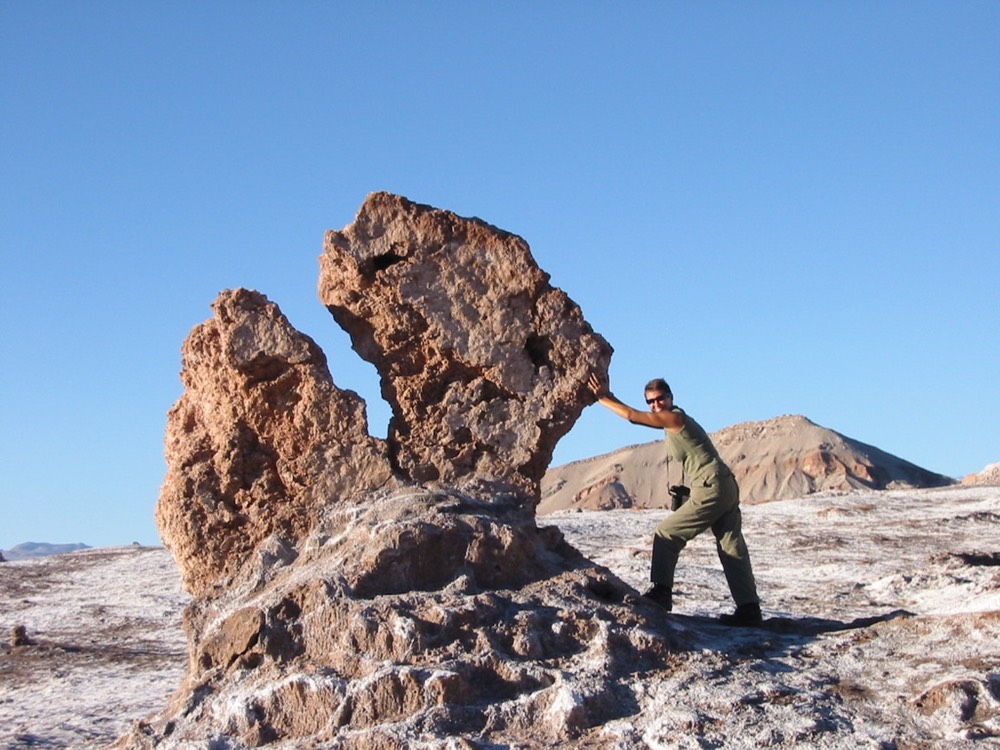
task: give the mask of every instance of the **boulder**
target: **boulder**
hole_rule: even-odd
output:
[[[11,647],[18,647],[34,645],[34,641],[28,636],[27,629],[23,624],[19,624],[12,627],[9,643]]]

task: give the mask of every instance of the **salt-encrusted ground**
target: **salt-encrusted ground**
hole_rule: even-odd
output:
[[[179,574],[170,556],[163,548],[117,547],[90,550],[30,560],[0,564],[0,628],[5,646],[0,653],[0,748],[28,748],[98,747],[113,740],[134,720],[163,705],[180,682],[186,669],[186,641],[180,620],[189,598],[181,589]],[[34,645],[12,648],[7,643],[15,625],[23,625]]]
[[[675,627],[696,627],[699,650],[686,659],[686,667],[649,688],[642,730],[632,734],[636,747],[713,747],[946,748],[1000,746],[1000,487],[983,487],[826,496],[744,507],[744,522],[766,615],[800,621],[802,631],[826,631],[814,635],[704,627],[681,621]],[[649,535],[662,513],[654,511],[566,513],[552,517],[585,554],[606,565],[638,589],[647,586]],[[679,613],[716,615],[732,607],[711,539],[699,538],[682,554],[674,609]],[[884,618],[883,622],[859,629],[833,630],[838,624],[866,618]]]
[[[692,646],[667,670],[641,687],[640,713],[604,727],[608,748],[965,748],[1000,747],[1000,487],[969,487],[902,492],[841,494],[744,507],[745,527],[767,615],[776,623],[772,629],[732,631],[699,619],[731,608],[711,538],[699,538],[684,553],[678,575],[675,617],[664,614],[663,627]],[[183,676],[187,652],[180,616],[187,601],[169,554],[159,548],[119,547],[0,565],[0,748],[98,747],[114,740],[136,720],[162,707]],[[645,588],[651,531],[664,511],[565,512],[541,518],[540,524],[557,523],[578,548],[640,590]],[[16,625],[23,625],[34,645],[11,647],[6,642]]]

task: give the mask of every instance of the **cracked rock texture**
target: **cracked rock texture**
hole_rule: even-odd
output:
[[[394,466],[412,481],[448,486],[472,480],[508,485],[537,503],[540,482],[557,443],[592,400],[585,384],[589,371],[606,372],[612,349],[585,321],[578,306],[537,267],[526,241],[477,219],[467,219],[383,192],[368,197],[353,223],[342,231],[327,232],[319,282],[319,297],[351,337],[356,352],[375,365],[382,378],[382,394],[393,410],[388,440]]]
[[[362,505],[331,506],[296,550],[266,545],[239,573],[225,592],[197,599],[184,614],[191,658],[187,677],[164,711],[140,723],[118,743],[121,748],[182,747],[207,739],[224,747],[307,747],[374,748],[447,747],[447,737],[465,737],[470,748],[517,741],[521,747],[544,748],[563,743],[577,744],[603,723],[635,712],[639,675],[668,663],[675,645],[658,631],[655,605],[630,602],[634,591],[605,569],[581,557],[554,527],[539,529],[525,519],[524,509],[458,493],[405,488],[372,493]]]
[[[456,735],[542,747],[561,741],[581,741],[594,726],[636,710],[633,676],[665,661],[671,644],[653,631],[654,605],[629,602],[635,591],[567,545],[557,529],[536,527],[539,486],[555,445],[593,399],[585,384],[590,371],[605,376],[612,349],[585,321],[579,308],[538,268],[524,240],[489,225],[382,193],[368,197],[351,226],[328,234],[321,262],[320,297],[363,357],[374,363],[394,415],[385,442],[368,435],[364,401],[334,384],[324,355],[310,338],[292,328],[277,306],[258,292],[239,289],[219,294],[212,319],[196,327],[183,346],[183,395],[167,417],[167,474],[157,508],[157,523],[194,600],[184,615],[190,655],[187,676],[165,710],[141,723],[118,743],[123,747],[262,746],[402,749]]]
[[[336,388],[323,353],[311,338],[295,330],[276,306],[260,293],[242,289],[221,292],[213,305],[214,317],[194,329],[182,347],[184,394],[169,412],[165,442],[168,468],[155,515],[163,541],[178,562],[186,588],[199,595],[230,578],[266,538],[276,535],[291,541],[304,536],[316,522],[320,509],[392,481],[385,443],[368,435],[364,401],[354,392]]]

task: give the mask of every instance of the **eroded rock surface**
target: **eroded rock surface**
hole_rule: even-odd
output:
[[[310,338],[295,330],[276,306],[260,293],[242,289],[222,292],[213,305],[214,318],[196,327],[184,343],[182,380],[186,391],[168,414],[166,441],[167,473],[156,510],[156,520],[163,540],[178,562],[186,588],[198,596],[233,575],[264,540],[276,535],[292,546],[311,529],[324,507],[386,484],[392,476],[384,443],[368,435],[364,401],[355,393],[335,387],[323,353]]]
[[[525,240],[475,219],[467,219],[381,192],[367,198],[353,223],[342,231],[328,233],[321,261],[319,297],[350,336],[357,353],[374,364],[382,378],[382,393],[393,409],[389,438],[393,462],[401,473],[417,482],[449,486],[472,480],[509,485],[535,502],[555,445],[593,399],[585,386],[589,371],[606,372],[612,349],[584,320],[580,310],[535,263]]]
[[[354,347],[377,367],[394,414],[386,442],[368,436],[363,401],[334,385],[321,350],[261,294],[242,289],[219,294],[212,319],[194,329],[183,348],[185,393],[168,415],[167,475],[157,509],[157,522],[195,600],[185,614],[190,660],[187,678],[164,712],[138,725],[121,747],[254,746],[368,748],[434,747],[452,734],[537,748],[580,738],[603,722],[636,710],[635,675],[665,661],[671,643],[655,631],[655,605],[629,602],[635,591],[570,548],[557,530],[537,528],[534,513],[540,482],[556,443],[593,399],[585,385],[588,373],[605,374],[612,349],[588,326],[577,306],[537,267],[524,240],[493,227],[383,193],[368,198],[351,227],[327,235],[320,282],[321,299],[352,336]]]
[[[187,747],[186,743],[213,738],[229,746],[326,747],[349,748],[484,747],[496,742],[540,749],[579,739],[606,721],[634,713],[640,674],[667,664],[675,644],[661,632],[655,605],[629,601],[635,592],[606,570],[580,557],[554,528],[537,529],[525,520],[525,509],[457,493],[406,488],[372,494],[363,505],[331,506],[288,564],[277,550],[262,550],[222,595],[198,599],[185,615],[191,654],[190,674],[165,711],[139,726],[119,744],[123,747]],[[465,745],[446,744],[448,738],[468,737]]]
[[[967,475],[962,480],[962,484],[966,485],[995,486],[1000,486],[1000,462],[994,462],[986,466],[982,471]]]

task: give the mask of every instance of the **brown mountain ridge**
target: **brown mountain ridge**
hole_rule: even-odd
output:
[[[927,470],[884,451],[821,426],[800,415],[786,415],[767,420],[740,423],[712,433],[712,440],[737,478],[744,502],[756,503],[787,499],[825,491],[875,490],[935,487],[953,484],[955,480]],[[544,514],[566,509],[658,508],[668,506],[667,486],[682,482],[681,466],[669,459],[662,439],[634,445],[604,455],[551,468],[542,480],[542,499],[537,513]]]

